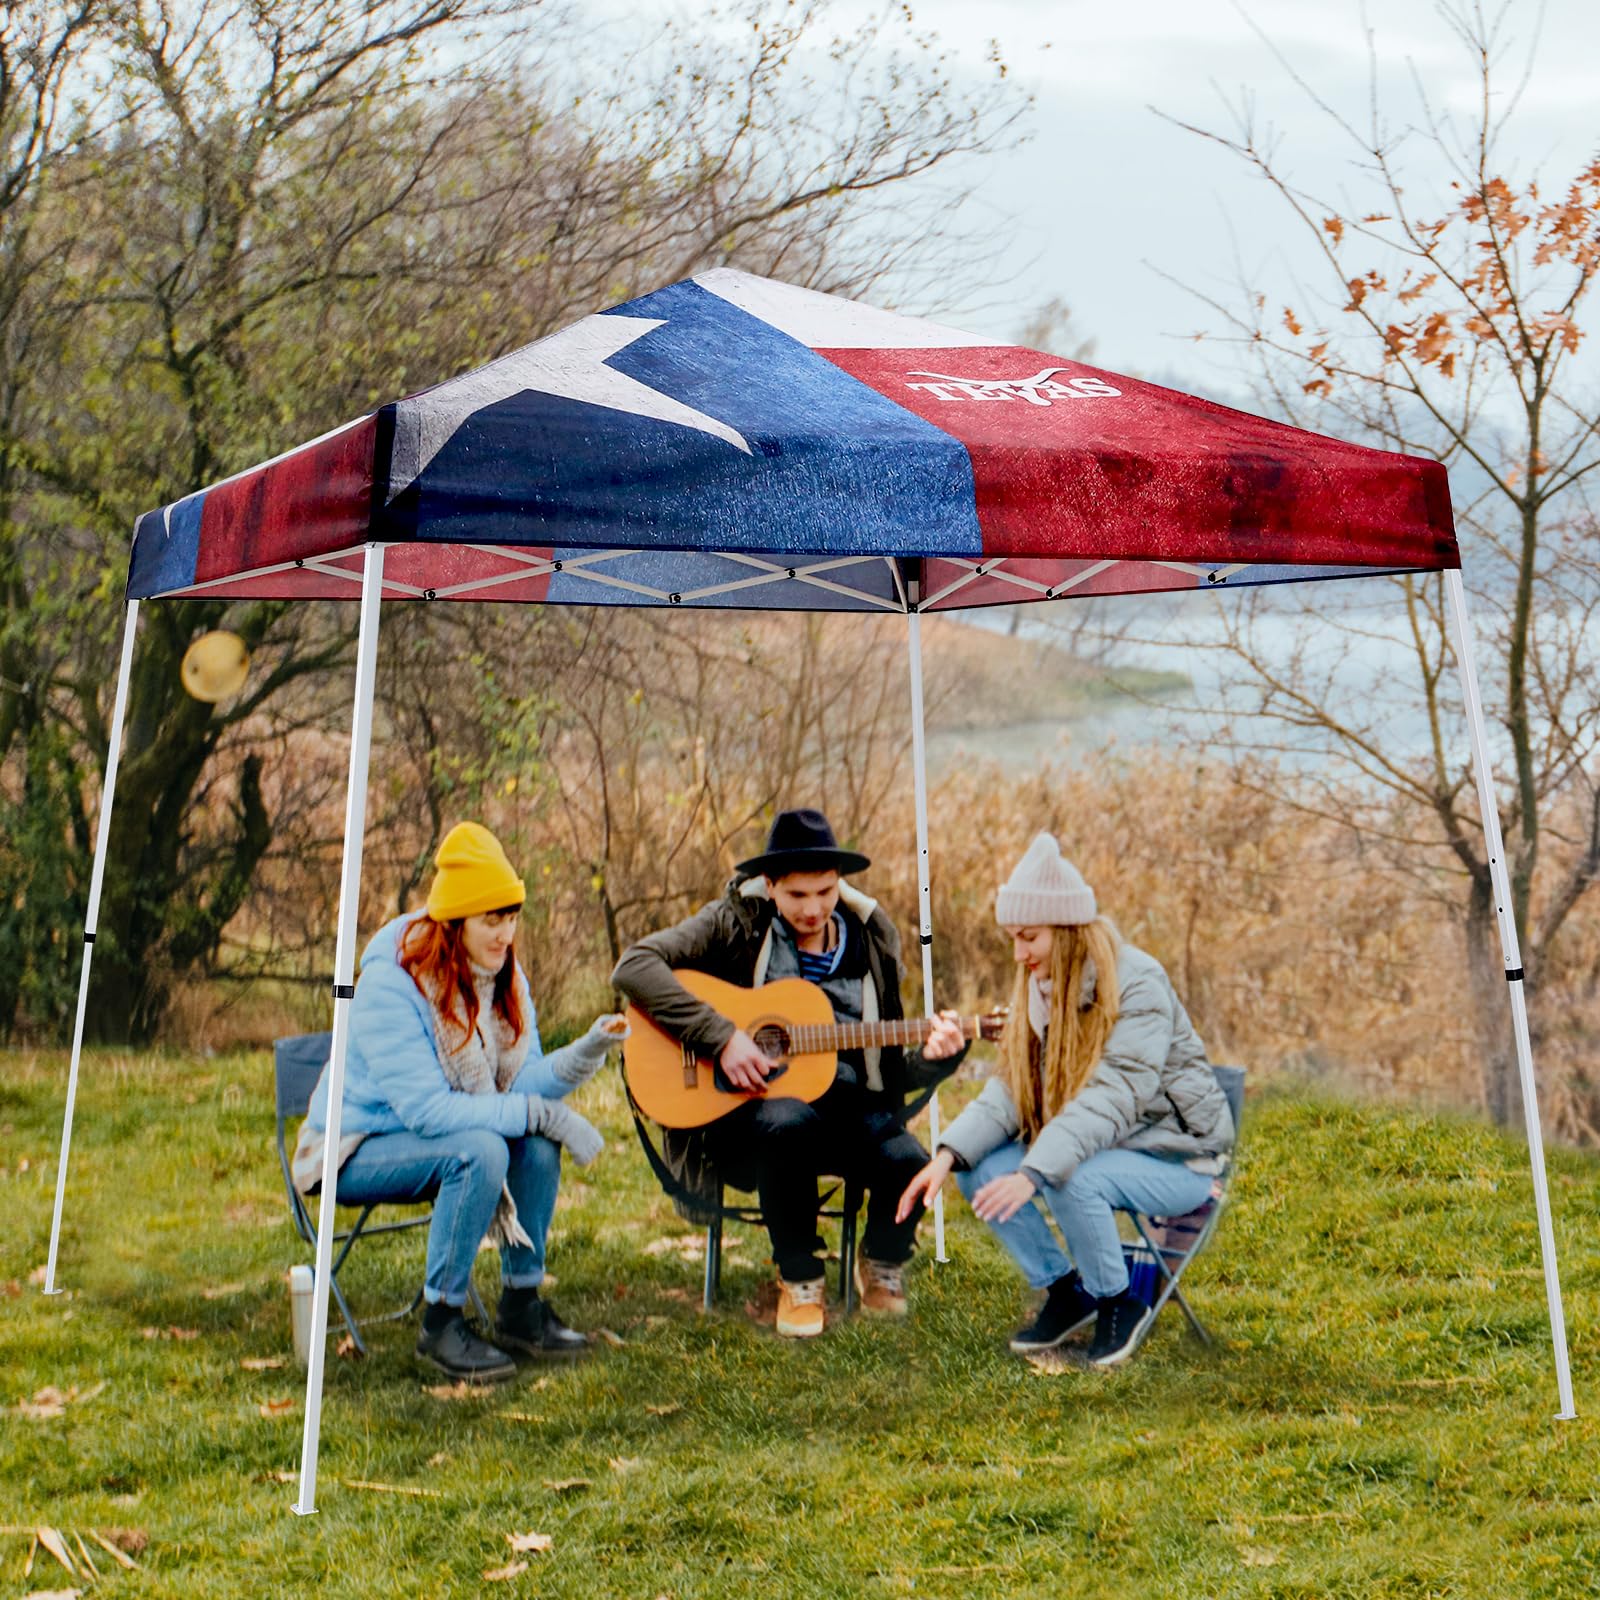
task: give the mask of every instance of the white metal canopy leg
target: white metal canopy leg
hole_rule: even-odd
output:
[[[1461,574],[1456,569],[1444,573],[1450,616],[1471,740],[1475,775],[1512,1012],[1515,1043],[1560,1401],[1559,1419],[1567,1420],[1575,1417],[1562,1301],[1527,1016],[1522,965],[1489,758],[1486,733]]]
[[[922,661],[919,612],[907,609],[910,668],[915,798],[918,856],[919,926],[925,1016],[934,1016],[929,832],[927,794]],[[934,1199],[935,1259],[942,1264],[948,1261],[945,1246],[943,1193]],[[928,1102],[930,1145],[936,1147],[940,1134],[940,1107],[937,1088]],[[921,582],[910,584],[912,606],[920,600]]]
[[[44,1291],[49,1296],[60,1292],[55,1282],[76,1095],[85,1025],[94,942],[96,935],[117,772],[119,763],[137,623],[138,602],[129,600],[117,682],[86,915],[80,983],[72,1048]]]
[[[314,1514],[333,1237],[336,1225],[336,1188],[350,1010],[354,989],[354,969],[375,683],[375,673],[385,546],[368,544],[363,569],[355,693],[335,961],[332,1045],[329,1065],[326,1140],[320,1191],[314,1290],[298,1500],[293,1509],[299,1515]]]

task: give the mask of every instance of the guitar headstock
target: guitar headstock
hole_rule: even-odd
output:
[[[1002,1035],[1010,1016],[1010,1007],[1003,1006],[994,1008],[984,1014],[975,1017],[976,1032],[974,1037],[991,1042],[998,1041]]]

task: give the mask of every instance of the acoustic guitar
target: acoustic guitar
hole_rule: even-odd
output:
[[[682,970],[674,975],[689,992],[741,1027],[775,1064],[767,1080],[768,1093],[812,1102],[834,1082],[838,1051],[872,1047],[918,1045],[928,1038],[934,1021],[924,1018],[871,1022],[837,1023],[830,1000],[821,988],[801,978],[783,978],[754,989],[741,987],[696,971]],[[625,1080],[640,1111],[665,1128],[682,1129],[706,1126],[753,1097],[731,1085],[715,1062],[665,1031],[631,1004],[626,1012],[632,1031],[623,1048]],[[964,1038],[998,1039],[1005,1023],[1004,1010],[960,1018]]]

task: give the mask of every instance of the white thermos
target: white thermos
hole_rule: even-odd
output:
[[[311,1342],[313,1314],[314,1274],[312,1266],[299,1264],[290,1268],[288,1276],[293,1347],[296,1358],[303,1363],[308,1362]]]

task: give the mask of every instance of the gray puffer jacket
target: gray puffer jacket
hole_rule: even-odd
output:
[[[1203,1171],[1218,1171],[1236,1136],[1227,1100],[1206,1058],[1204,1047],[1161,964],[1148,954],[1124,942],[1119,957],[1120,1012],[1100,1060],[1084,1087],[1041,1130],[1021,1167],[1040,1188],[1065,1183],[1080,1164],[1100,1151],[1120,1147],[1176,1159]],[[1004,1082],[997,1075],[987,1082],[977,1098],[944,1132],[939,1142],[969,1167],[1019,1135],[1020,1118]]]

